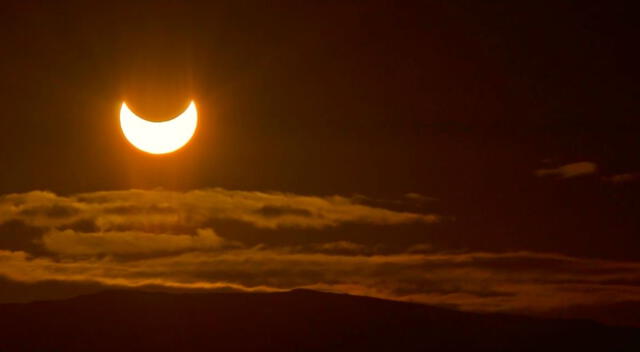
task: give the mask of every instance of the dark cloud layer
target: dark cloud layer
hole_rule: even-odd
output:
[[[631,262],[578,258],[565,255],[524,251],[488,252],[472,251],[446,252],[420,240],[401,247],[385,248],[383,244],[359,243],[346,238],[336,239],[342,227],[355,223],[382,228],[393,239],[396,227],[406,224],[420,224],[425,232],[442,218],[438,215],[397,211],[363,204],[354,199],[339,196],[319,197],[290,194],[208,189],[184,192],[130,190],[59,196],[45,191],[6,195],[0,198],[0,278],[25,285],[49,285],[57,282],[79,287],[158,287],[168,289],[276,291],[303,287],[454,307],[466,310],[521,312],[541,314],[568,306],[600,306],[640,300],[640,264]],[[230,237],[210,226],[212,219],[232,220],[254,228],[268,230],[271,237],[282,237],[280,242],[251,243]],[[310,236],[304,229],[314,229],[313,239],[305,242],[296,241],[289,237],[299,231],[299,236]],[[173,226],[183,232],[161,232],[157,226]]]
[[[640,264],[632,263],[589,260],[549,254],[517,253],[412,254],[404,253],[385,255],[331,254],[282,248],[256,247],[218,251],[208,242],[202,240],[202,248],[177,254],[166,255],[166,249],[161,245],[150,246],[158,248],[157,257],[142,259],[124,259],[113,256],[102,257],[92,256],[110,250],[115,254],[121,253],[122,234],[104,234],[105,238],[113,235],[112,243],[103,240],[101,250],[71,250],[82,243],[62,242],[68,259],[58,260],[45,257],[34,257],[20,251],[0,251],[0,275],[15,281],[33,283],[49,281],[61,281],[135,287],[155,285],[171,288],[206,289],[230,288],[244,290],[273,291],[303,287],[456,307],[464,310],[483,311],[544,312],[571,305],[599,305],[640,300]],[[131,236],[147,245],[150,240],[143,235]],[[181,250],[186,247],[177,239]]]

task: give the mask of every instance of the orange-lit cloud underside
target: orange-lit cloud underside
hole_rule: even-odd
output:
[[[640,287],[634,283],[640,276],[640,264],[590,259],[580,259],[562,255],[527,252],[495,253],[445,253],[423,242],[392,250],[382,250],[377,246],[335,239],[342,226],[350,224],[373,227],[384,226],[390,237],[395,236],[395,225],[414,224],[427,234],[432,223],[442,221],[438,215],[396,211],[359,203],[348,197],[318,197],[289,194],[206,189],[188,192],[144,191],[137,190],[87,193],[65,197],[46,192],[33,192],[0,197],[0,225],[19,222],[40,234],[27,247],[16,243],[13,249],[0,250],[0,276],[18,282],[37,282],[55,280],[69,282],[92,282],[109,286],[141,286],[150,285],[207,290],[224,288],[259,291],[274,291],[302,287],[437,304],[446,304],[473,311],[543,311],[573,304],[601,304],[640,299]],[[215,231],[216,221],[234,221],[249,227],[261,229],[264,236],[281,239],[278,244],[251,244]],[[305,229],[315,238],[302,244],[287,242],[287,236]]]

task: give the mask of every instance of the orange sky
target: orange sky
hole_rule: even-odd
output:
[[[9,1],[1,15],[0,100],[0,262],[0,287],[7,287],[3,302],[33,296],[28,287],[58,283],[84,290],[86,285],[149,285],[270,290],[309,287],[487,311],[549,312],[565,309],[567,305],[598,307],[640,301],[640,247],[638,129],[636,28],[633,12],[620,4],[509,2],[481,3],[372,1],[365,7],[359,1],[270,3],[104,2],[65,2]],[[118,113],[124,100],[143,118],[158,122],[180,114],[193,99],[198,106],[198,127],[192,141],[175,153],[153,156],[133,148],[121,134]],[[39,299],[57,295],[52,287],[38,291]]]

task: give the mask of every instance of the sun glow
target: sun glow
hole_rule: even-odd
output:
[[[170,120],[161,122],[154,122],[145,120],[139,117],[130,110],[124,101],[120,111],[120,120],[121,128],[126,138],[132,145],[141,150],[153,154],[165,154],[175,151],[179,149],[189,142],[195,132],[197,125],[197,110],[194,102],[192,101],[186,110],[178,116]]]

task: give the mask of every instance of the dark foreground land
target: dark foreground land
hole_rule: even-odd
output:
[[[295,290],[290,292],[263,294],[229,293],[185,294],[126,291],[110,291],[64,300],[0,305],[0,351],[332,351],[640,351],[640,329],[612,327],[585,320],[552,320],[495,314],[487,315],[461,312],[433,307],[354,296],[324,293],[304,290]]]

